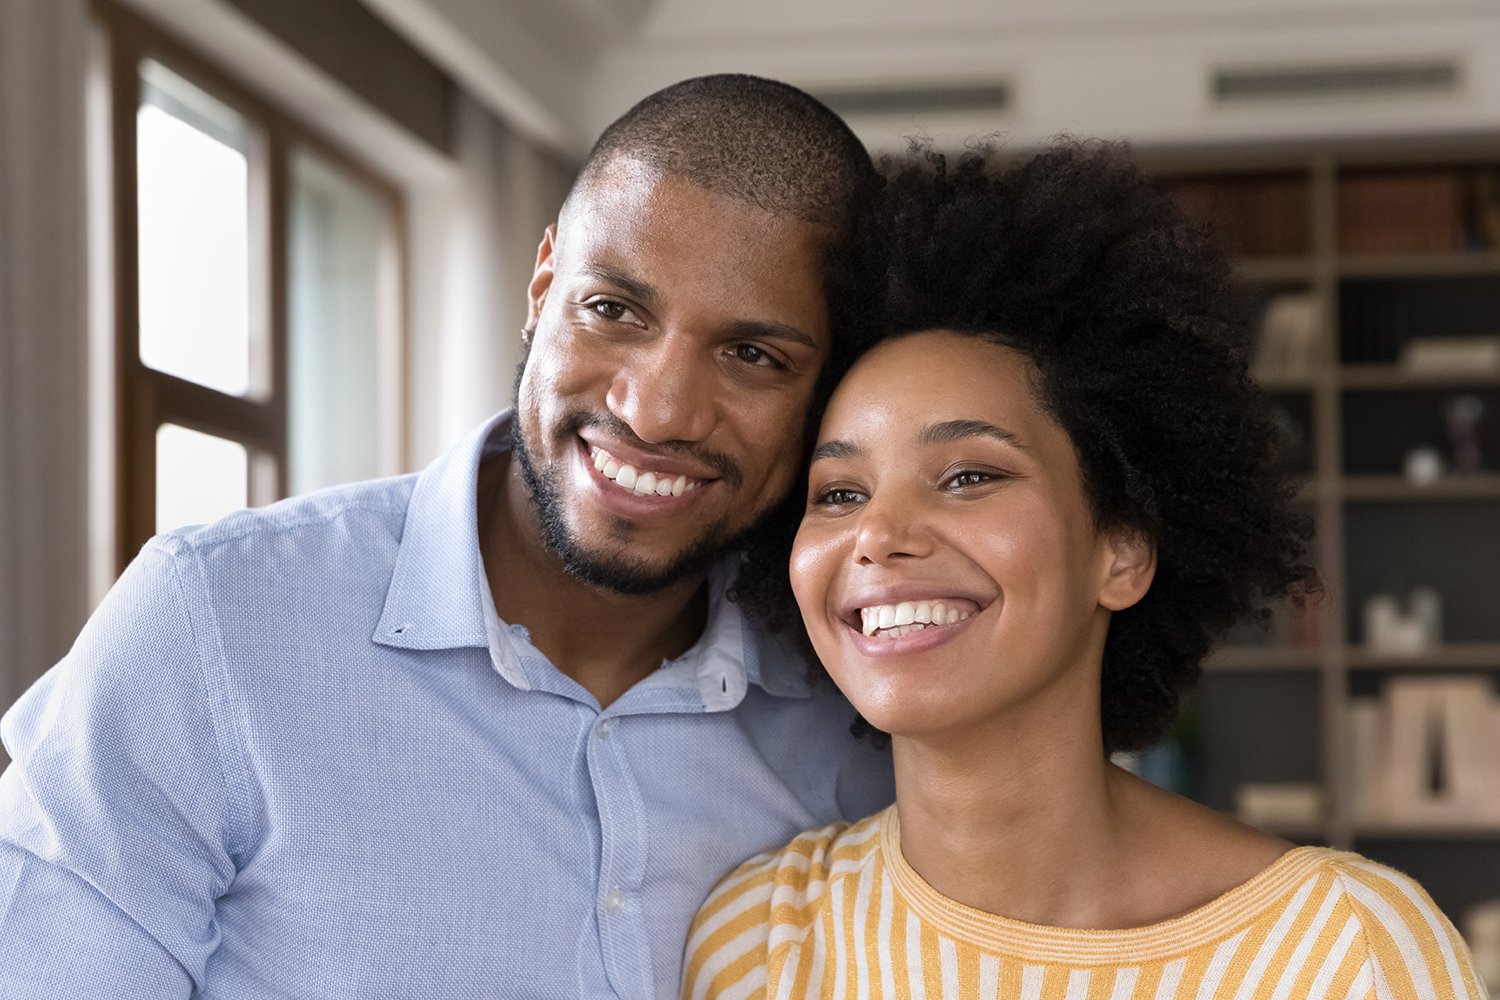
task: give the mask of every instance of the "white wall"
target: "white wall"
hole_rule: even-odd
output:
[[[923,128],[951,141],[976,133],[1005,132],[1013,143],[1031,145],[1060,132],[1133,139],[1142,146],[1500,130],[1500,5],[1488,0],[947,0],[917,4],[902,0],[757,0],[659,0],[635,34],[612,46],[589,79],[582,130],[592,135],[638,97],[677,79],[708,72],[745,71],[781,78],[813,90],[1000,79],[1013,85],[1014,107],[1004,115],[853,120],[865,141],[883,148],[901,145],[901,135]],[[1213,67],[1457,55],[1466,66],[1466,83],[1457,94],[1435,98],[1314,101],[1288,105],[1224,108],[1210,101],[1208,79]]]

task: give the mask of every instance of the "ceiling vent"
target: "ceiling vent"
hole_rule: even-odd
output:
[[[907,114],[995,112],[1010,108],[1011,92],[1009,85],[999,82],[977,84],[937,85],[818,91],[816,95],[831,109],[843,117]]]
[[[1222,69],[1215,71],[1212,78],[1213,99],[1222,104],[1251,102],[1437,95],[1456,92],[1462,81],[1461,67],[1453,58],[1424,60]]]

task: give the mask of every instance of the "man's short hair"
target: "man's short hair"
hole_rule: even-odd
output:
[[[578,176],[568,200],[589,189],[612,162],[623,158],[722,195],[840,231],[846,230],[875,181],[875,171],[867,150],[842,119],[810,95],[788,84],[745,74],[718,74],[681,81],[644,98],[607,128],[594,145]]]

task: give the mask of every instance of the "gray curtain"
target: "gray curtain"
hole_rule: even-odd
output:
[[[6,618],[0,629],[0,706],[7,707],[33,680],[65,653],[88,613],[88,574],[87,247],[85,224],[84,111],[88,26],[86,0],[0,0],[0,605]]]

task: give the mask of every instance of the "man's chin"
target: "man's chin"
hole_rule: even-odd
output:
[[[657,593],[685,580],[701,576],[725,553],[737,547],[739,538],[729,539],[721,532],[712,532],[667,560],[650,563],[615,552],[601,552],[588,549],[578,543],[575,533],[553,524],[554,531],[547,531],[547,545],[559,556],[568,572],[584,582],[622,595],[639,596]]]

